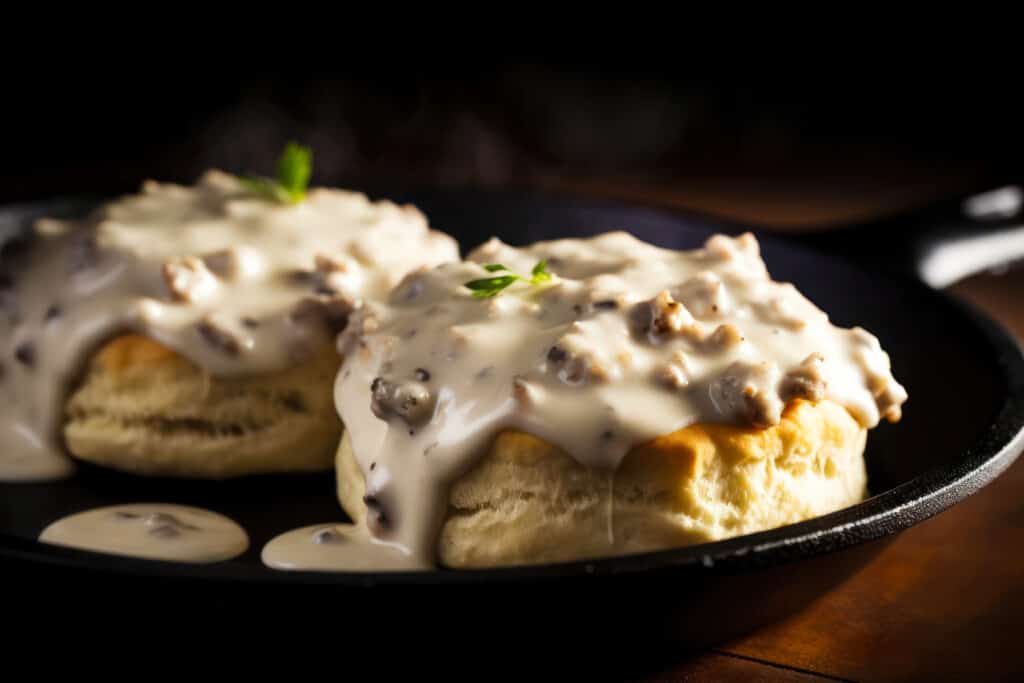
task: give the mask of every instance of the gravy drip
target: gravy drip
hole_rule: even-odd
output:
[[[375,541],[368,533],[365,527],[346,524],[319,524],[290,531],[273,538],[262,550],[262,562],[270,568],[287,571],[374,571],[403,570],[408,568],[410,562],[405,552],[401,549],[381,541]]]

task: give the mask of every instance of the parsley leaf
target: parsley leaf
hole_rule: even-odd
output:
[[[479,279],[468,282],[463,285],[473,291],[474,298],[489,298],[495,296],[515,282],[521,279],[520,276],[512,274],[490,278]]]
[[[304,200],[312,172],[312,150],[291,141],[284,150],[278,164],[278,176],[277,180],[261,177],[245,177],[240,179],[243,186],[250,192],[284,204],[295,204]]]
[[[464,283],[465,287],[471,290],[474,298],[482,299],[496,296],[515,282],[520,280],[528,282],[532,285],[536,286],[551,280],[554,275],[547,270],[547,260],[541,260],[532,268],[530,279],[514,274],[504,275],[488,278],[477,279]],[[498,264],[486,264],[481,267],[489,272],[508,271],[508,267]]]
[[[304,197],[311,178],[313,157],[311,148],[292,142],[286,146],[278,165],[278,182],[288,193],[292,197],[294,202],[301,201]]]
[[[534,266],[531,272],[531,284],[536,285],[551,280],[552,274],[547,269],[547,259],[542,259]]]

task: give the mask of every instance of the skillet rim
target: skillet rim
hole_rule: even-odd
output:
[[[936,467],[851,507],[794,524],[714,542],[637,554],[534,566],[415,572],[279,572],[262,567],[229,564],[195,565],[124,557],[47,545],[0,532],[0,560],[137,578],[175,578],[238,584],[332,586],[342,588],[407,585],[461,585],[568,580],[578,577],[621,576],[670,571],[742,573],[828,554],[896,534],[951,507],[990,483],[1014,462],[1024,448],[1024,349],[1012,334],[973,305],[930,288],[909,275],[885,273],[892,285],[914,288],[970,323],[993,351],[1007,393],[994,420],[957,461]],[[463,193],[559,203],[564,206],[640,210],[721,230],[753,229],[762,241],[815,257],[841,261],[865,273],[873,271],[840,255],[810,247],[789,236],[692,211],[616,199],[610,200],[537,190],[496,190],[484,188],[431,188],[428,193]],[[100,200],[93,197],[60,197],[38,201],[0,206],[0,225],[7,219],[22,223],[33,216],[83,209]]]

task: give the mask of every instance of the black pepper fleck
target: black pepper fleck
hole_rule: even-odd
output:
[[[322,295],[330,296],[338,294],[338,290],[326,284],[322,283],[317,285],[314,289],[314,293]]]
[[[560,363],[564,361],[568,358],[568,353],[560,347],[556,346],[552,346],[549,350],[547,356],[548,360],[554,363]]]
[[[169,524],[154,527],[149,530],[150,535],[160,538],[174,538],[181,535],[181,531],[175,527]]]
[[[232,355],[238,355],[242,350],[242,345],[238,337],[234,335],[231,331],[223,327],[215,321],[209,315],[196,324],[196,330],[203,339],[206,342],[213,347]]]
[[[286,274],[286,279],[293,284],[300,286],[313,284],[317,279],[315,272],[301,269],[296,269]]]
[[[252,329],[258,327],[261,323],[256,319],[248,316],[241,318],[241,322],[246,328]]]
[[[15,350],[14,354],[16,359],[21,363],[27,367],[32,367],[35,365],[36,357],[36,353],[34,345],[26,342],[18,346]]]
[[[326,529],[321,529],[315,532],[313,536],[313,542],[316,544],[331,544],[340,542],[344,539],[332,529],[328,528]]]
[[[307,408],[302,395],[297,392],[292,392],[285,395],[282,400],[283,405],[292,412],[301,413],[307,412]]]
[[[383,505],[379,499],[372,495],[366,495],[363,499],[364,503],[370,511],[374,512],[376,522],[383,528],[388,528],[390,525],[390,521],[387,516]]]
[[[50,321],[56,318],[61,315],[62,311],[60,307],[56,304],[52,304],[46,311],[44,315],[44,321]]]
[[[431,376],[429,372],[425,369],[421,368],[417,368],[415,371],[415,376],[418,381],[424,382],[429,381]]]
[[[594,302],[593,307],[598,310],[610,310],[617,309],[619,306],[618,302],[614,300],[601,300],[603,301]]]

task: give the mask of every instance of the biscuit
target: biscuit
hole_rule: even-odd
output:
[[[556,447],[526,432],[502,431],[473,468],[452,484],[449,494],[449,509],[436,546],[440,563],[454,569],[566,561],[655,550],[707,542],[782,526],[837,510],[864,499],[867,479],[863,455],[867,431],[842,407],[827,400],[813,403],[799,399],[788,404],[779,423],[763,430],[720,424],[695,424],[632,449],[614,473],[590,470]],[[343,507],[358,524],[365,518],[364,482],[346,434],[337,454],[338,492]]]
[[[114,338],[91,357],[82,380],[65,405],[66,422],[62,433],[68,450],[78,459],[136,474],[217,479],[273,472],[329,470],[342,427],[334,408],[332,387],[341,359],[332,345],[326,345],[317,356],[302,364],[282,371],[248,377],[213,377],[177,352],[145,337],[131,334]]]

